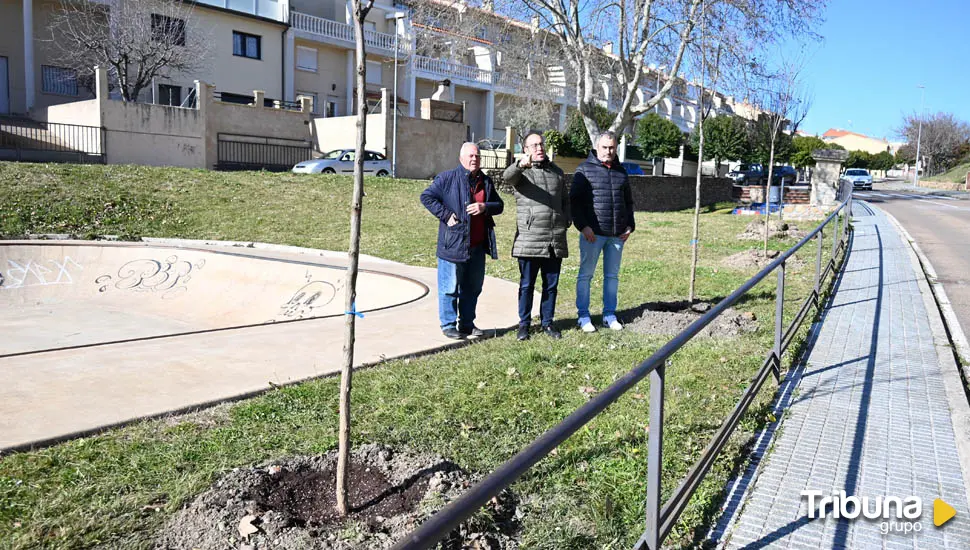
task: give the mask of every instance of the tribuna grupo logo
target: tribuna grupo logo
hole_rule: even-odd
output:
[[[884,534],[891,532],[909,533],[922,531],[922,523],[918,521],[922,517],[923,507],[922,499],[915,496],[900,497],[896,496],[878,496],[874,497],[847,495],[844,490],[828,496],[821,491],[807,490],[801,493],[802,498],[807,500],[808,518],[813,519],[833,517],[854,520],[859,518],[880,521],[880,531]],[[952,506],[940,499],[934,499],[934,525],[938,527],[950,520],[956,513]]]

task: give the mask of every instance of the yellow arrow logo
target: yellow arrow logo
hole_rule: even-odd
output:
[[[938,527],[941,526],[951,519],[956,515],[956,511],[951,505],[940,499],[935,499],[933,508],[934,514],[934,525]]]

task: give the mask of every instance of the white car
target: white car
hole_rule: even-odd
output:
[[[851,183],[853,185],[853,189],[866,189],[871,190],[872,188],[873,179],[870,173],[866,169],[854,168],[849,168],[845,172],[839,180]]]
[[[327,153],[320,158],[301,162],[295,165],[292,170],[293,173],[353,174],[356,154],[354,149],[339,149]],[[391,163],[383,154],[371,151],[365,151],[365,157],[363,170],[365,174],[374,175],[381,177],[389,176],[391,172]]]

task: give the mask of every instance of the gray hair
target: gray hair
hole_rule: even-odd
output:
[[[469,147],[473,147],[478,148],[478,144],[468,141],[470,142],[464,142],[461,146],[459,151],[459,155],[460,155]]]
[[[602,132],[597,135],[594,141],[594,147],[598,145],[602,139],[607,138],[613,140],[615,144],[618,143],[617,137],[615,133],[611,131],[607,130]]]

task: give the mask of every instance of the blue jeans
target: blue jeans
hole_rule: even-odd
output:
[[[471,248],[469,258],[466,262],[455,263],[441,258],[437,258],[437,271],[439,306],[439,316],[442,329],[450,328],[469,329],[473,328],[478,299],[483,286],[485,270],[485,252],[483,246]]]
[[[535,284],[540,271],[542,276],[542,287],[540,307],[541,324],[544,328],[552,325],[553,321],[557,296],[557,290],[562,261],[562,258],[549,258],[531,257],[518,259],[520,274],[520,281],[518,295],[519,326],[529,326],[531,322]]]
[[[577,281],[576,302],[579,318],[589,318],[590,292],[590,286],[601,251],[603,256],[603,271],[604,275],[603,294],[603,318],[615,315],[617,303],[618,283],[618,275],[621,261],[624,242],[618,237],[608,237],[596,235],[594,242],[590,243],[580,233],[579,238],[580,264]]]

